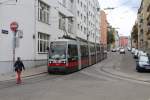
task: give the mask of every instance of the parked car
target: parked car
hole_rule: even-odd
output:
[[[140,56],[147,56],[147,53],[143,52],[144,51],[139,51],[138,55],[138,59]]]
[[[150,62],[148,56],[143,56],[143,55],[139,57],[138,61],[136,61],[136,70],[139,72],[146,71],[150,71]]]
[[[119,51],[120,50],[119,46],[116,50],[117,51]]]
[[[134,52],[134,58],[137,59],[138,59],[139,50],[136,49]]]
[[[120,49],[120,54],[125,54],[125,49],[123,48]]]
[[[131,52],[133,55],[136,49],[134,48],[132,48]]]
[[[127,51],[131,51],[131,48],[130,47],[126,48],[129,50]]]
[[[114,48],[110,51],[115,52],[116,52],[116,49]]]

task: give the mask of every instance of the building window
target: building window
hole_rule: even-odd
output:
[[[66,0],[63,0],[63,6],[66,6]]]
[[[81,2],[81,9],[82,7],[82,0]]]
[[[81,26],[81,32],[83,29],[82,24]]]
[[[49,24],[50,8],[50,6],[39,0],[38,3],[38,20],[47,24]]]
[[[78,17],[79,15],[79,11],[77,11]]]
[[[83,16],[81,13],[81,18],[82,20],[82,16]]]
[[[38,53],[47,53],[47,48],[49,45],[49,38],[50,36],[49,35],[44,33],[38,32]]]
[[[84,34],[86,34],[86,28],[84,26]]]
[[[72,19],[68,19],[68,31],[69,33],[73,33],[73,20]]]
[[[74,4],[73,6],[74,0],[69,0],[68,5],[68,10],[72,12],[75,10],[73,10],[74,6],[73,8]]]
[[[86,16],[84,16],[84,21],[86,24]]]
[[[64,17],[66,16],[60,13],[59,14],[59,29],[66,31],[65,30],[65,25],[66,27],[65,22],[65,18]]]

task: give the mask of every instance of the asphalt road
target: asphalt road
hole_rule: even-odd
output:
[[[140,73],[136,72],[135,67],[135,62],[130,53],[126,53],[125,55],[121,55],[117,53],[110,53],[108,59],[105,60],[99,63],[75,73],[67,75],[52,75],[44,74],[24,79],[24,81],[22,85],[16,85],[14,80],[7,81],[3,82],[0,82],[0,100],[150,100],[150,85],[148,82],[146,83],[142,81],[137,81],[136,78],[138,76],[140,76],[148,78],[150,73]],[[123,75],[132,75],[135,79],[130,78],[122,76]],[[124,73],[124,74],[120,74],[120,73]]]

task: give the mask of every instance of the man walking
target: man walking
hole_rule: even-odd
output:
[[[21,84],[21,74],[23,68],[25,70],[24,64],[23,63],[20,58],[21,57],[18,57],[16,63],[15,61],[14,67],[16,74],[16,84]]]

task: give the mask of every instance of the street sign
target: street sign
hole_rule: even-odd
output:
[[[2,32],[1,30],[2,34],[8,34],[8,30],[2,30]]]
[[[19,27],[18,23],[14,21],[14,23],[13,21],[10,25],[10,29],[14,32],[17,32],[18,27]]]

